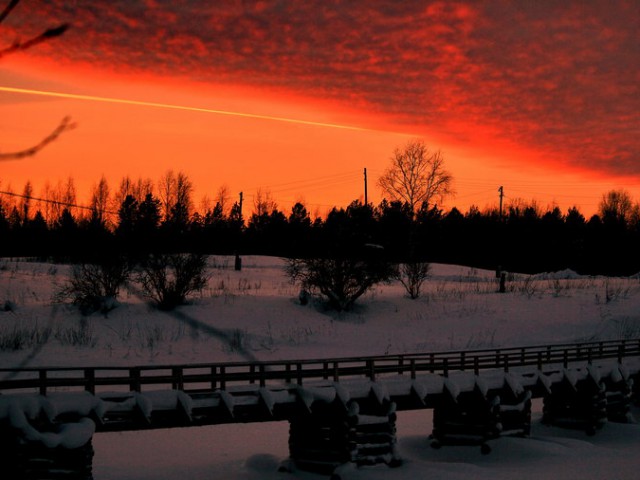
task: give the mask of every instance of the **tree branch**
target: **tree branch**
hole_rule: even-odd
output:
[[[46,137],[36,145],[21,151],[4,153],[0,152],[0,161],[8,161],[20,159],[33,156],[46,146],[56,140],[63,132],[74,129],[76,125],[69,116],[63,118],[59,125]]]
[[[49,40],[50,39],[61,35],[69,28],[69,24],[61,24],[63,25],[48,29],[43,33],[24,42],[15,41],[11,46],[0,51],[0,59],[5,56],[14,52],[28,49],[38,44]]]

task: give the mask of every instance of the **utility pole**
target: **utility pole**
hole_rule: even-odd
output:
[[[367,176],[367,169],[365,166],[364,171],[364,202],[365,206],[368,205],[368,195]]]
[[[241,238],[241,225],[238,231],[237,248],[235,258],[235,264],[234,266],[236,271],[241,271],[242,265],[242,260],[239,254],[239,246]],[[243,194],[243,192],[239,192],[239,218],[242,219]]]
[[[506,293],[506,272],[502,271],[502,267],[499,265],[496,270],[496,276],[499,282],[499,293]],[[499,195],[499,221],[502,222],[503,214],[503,204],[504,190],[503,186],[498,187]]]

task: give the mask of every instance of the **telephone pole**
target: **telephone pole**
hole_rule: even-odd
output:
[[[503,214],[503,203],[504,191],[503,186],[500,186],[498,190],[499,192],[499,216],[500,220],[502,220]]]
[[[236,251],[234,269],[237,271],[241,271],[242,267],[242,260],[239,253],[239,246],[241,239],[241,235],[242,235],[241,231],[242,227],[241,228],[241,224],[238,231],[238,238],[236,247]],[[243,194],[244,192],[239,192],[239,217],[241,221],[242,219]]]
[[[367,205],[368,205],[368,195],[367,176],[367,169],[365,166],[364,171],[364,204]]]

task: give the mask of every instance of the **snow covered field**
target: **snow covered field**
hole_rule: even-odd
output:
[[[474,348],[484,348],[640,337],[640,283],[638,278],[583,278],[569,271],[531,276],[509,275],[506,294],[496,293],[495,273],[461,266],[434,265],[421,299],[409,300],[400,284],[381,285],[362,298],[352,312],[340,314],[324,310],[319,303],[301,307],[297,299],[299,290],[286,279],[281,258],[243,257],[243,271],[233,271],[233,258],[211,257],[209,286],[176,314],[155,311],[138,296],[135,284],[121,292],[120,305],[106,316],[98,314],[83,318],[75,308],[53,300],[68,276],[68,266],[0,259],[0,366],[130,365],[328,357]],[[399,449],[406,463],[398,469],[375,467],[345,473],[345,478],[364,479],[455,478],[573,478],[577,479],[636,478],[640,462],[640,426],[609,424],[595,436],[534,424],[532,438],[495,440],[492,455],[482,456],[477,447],[445,447],[440,450],[430,449],[427,437],[431,430],[431,411],[400,412],[398,422]],[[94,479],[173,479],[183,476],[190,479],[323,478],[308,473],[277,474],[278,463],[287,457],[287,423],[230,425],[162,431],[102,434],[95,435]]]

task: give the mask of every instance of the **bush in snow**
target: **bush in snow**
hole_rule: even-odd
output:
[[[286,268],[287,275],[304,289],[311,292],[318,291],[326,298],[330,307],[338,311],[348,310],[357,299],[377,283],[388,281],[396,273],[393,265],[375,256],[370,256],[363,258],[343,257],[302,259],[290,259]]]
[[[193,293],[202,290],[207,284],[208,278],[205,273],[206,267],[206,258],[203,254],[151,254],[143,264],[139,277],[145,295],[153,301],[161,310],[170,310],[185,303],[188,296]]]
[[[79,307],[83,315],[88,315],[97,311],[106,313],[115,307],[120,288],[130,277],[130,265],[124,258],[113,256],[108,256],[98,262],[92,263],[85,263],[72,267],[71,278],[58,294],[59,299],[70,298],[74,304]]]
[[[416,261],[414,262],[408,262],[399,266],[395,275],[404,287],[408,295],[411,299],[415,299],[419,297],[421,288],[424,282],[428,277],[430,269],[430,263]]]

